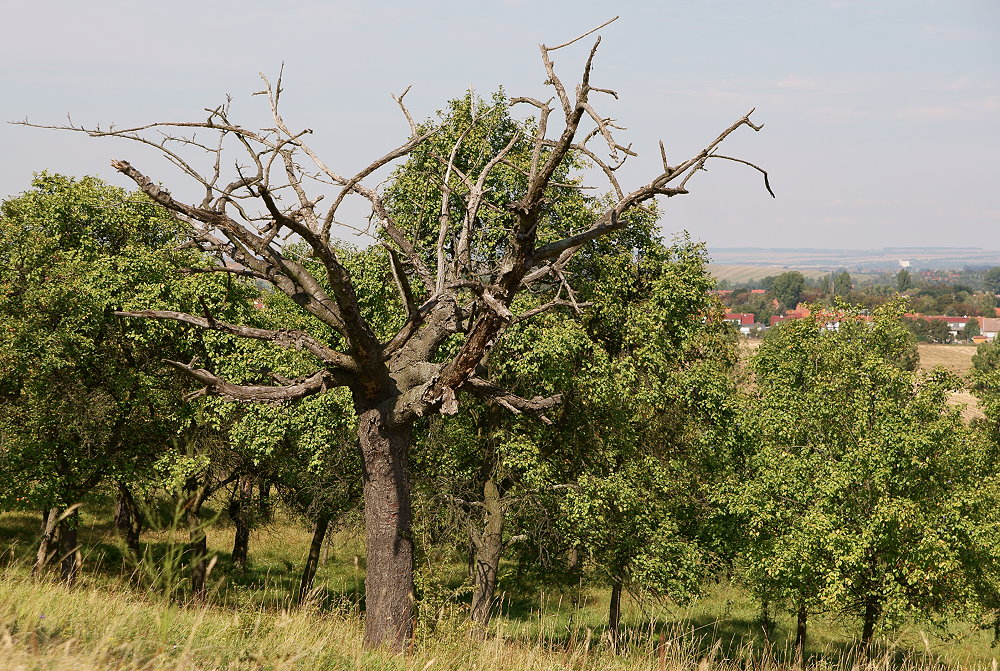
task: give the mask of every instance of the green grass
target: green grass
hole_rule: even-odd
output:
[[[233,530],[220,520],[209,532],[209,547],[220,557],[210,579],[211,593],[206,603],[177,603],[130,580],[129,565],[110,527],[108,502],[98,502],[83,513],[81,535],[85,548],[84,575],[72,590],[49,580],[31,581],[27,569],[38,524],[37,515],[10,513],[0,514],[0,548],[5,548],[0,573],[0,671],[11,669],[432,669],[580,669],[793,668],[794,623],[788,614],[777,614],[777,627],[768,639],[758,623],[758,607],[739,588],[724,582],[710,587],[703,598],[684,608],[656,601],[624,599],[624,653],[612,655],[604,641],[608,594],[604,589],[586,589],[574,599],[572,590],[541,586],[514,594],[511,583],[501,583],[500,615],[492,623],[493,636],[481,644],[468,642],[462,601],[444,597],[425,610],[412,651],[403,656],[361,651],[362,548],[358,533],[341,529],[317,577],[316,597],[303,609],[290,604],[309,540],[309,530],[285,518],[254,532],[247,571],[238,571],[228,559]],[[894,668],[903,669],[996,668],[988,634],[959,624],[948,632],[910,625],[884,635],[879,653],[863,664],[853,643],[858,625],[826,616],[810,622],[809,664],[815,669]],[[434,567],[442,595],[461,594],[462,567],[457,564]],[[143,541],[156,547],[169,541],[167,531],[144,533]]]

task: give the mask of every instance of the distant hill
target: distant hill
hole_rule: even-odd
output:
[[[988,268],[1000,265],[1000,250],[989,250],[971,247],[888,247],[875,250],[795,248],[720,248],[709,248],[709,256],[713,265],[713,272],[718,268],[717,277],[724,278],[723,273],[751,273],[744,279],[726,278],[736,282],[774,275],[789,269],[799,270],[806,274],[820,274],[840,269],[859,272],[894,271],[907,262],[911,270],[936,269]],[[761,274],[754,274],[753,267],[761,268]],[[727,270],[746,267],[745,271]]]

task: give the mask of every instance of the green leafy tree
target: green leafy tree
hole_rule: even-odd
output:
[[[549,56],[556,48],[542,47],[546,83],[555,91],[551,103],[523,97],[509,101],[538,111],[528,134],[517,132],[503,143],[475,142],[484,153],[464,157],[462,135],[444,153],[430,152],[439,178],[424,178],[417,208],[389,208],[374,175],[432,143],[439,123],[424,128],[411,122],[411,137],[352,176],[338,173],[310,148],[306,131],[291,130],[278,111],[282,85],[264,84],[273,117],[267,128],[256,131],[231,119],[228,104],[210,111],[209,118],[189,123],[162,122],[140,129],[92,130],[93,135],[125,138],[160,147],[207,195],[199,202],[184,202],[127,161],[115,160],[112,166],[136,183],[149,197],[189,225],[192,244],[218,256],[218,264],[202,270],[253,277],[284,293],[333,335],[322,339],[302,330],[267,329],[171,310],[132,310],[130,316],[179,321],[197,328],[262,340],[313,355],[313,373],[274,385],[274,378],[233,381],[215,371],[176,361],[172,364],[212,392],[230,400],[289,401],[343,386],[351,391],[363,461],[367,561],[365,645],[403,648],[412,633],[413,553],[408,465],[417,419],[458,410],[460,393],[489,398],[524,412],[544,412],[556,400],[519,398],[476,374],[483,360],[509,324],[531,316],[515,312],[520,295],[537,291],[535,313],[573,301],[566,269],[572,258],[598,239],[628,229],[641,207],[658,197],[687,194],[705,162],[725,159],[714,151],[730,134],[743,127],[760,128],[744,115],[692,157],[659,167],[656,175],[636,188],[622,188],[614,170],[632,150],[615,140],[614,127],[595,109],[592,95],[607,92],[591,84],[593,58],[588,56],[579,86],[564,87]],[[335,237],[337,232],[370,232],[382,248],[392,280],[384,284],[398,288],[394,312],[363,304],[355,270],[345,263]],[[561,204],[582,186],[579,180],[560,181],[563,169],[588,162],[611,182],[608,199],[591,198],[587,220],[567,218],[562,226],[542,224],[561,220]],[[511,163],[522,176],[515,189],[493,192],[487,186],[493,174],[508,170]],[[368,201],[373,216],[351,225],[344,201],[355,196]],[[210,152],[207,166],[179,157],[178,149]],[[309,264],[287,251],[294,238],[309,246]],[[425,203],[433,203],[430,232],[422,230]],[[199,134],[180,146],[172,134]],[[468,130],[489,120],[474,113]]]
[[[911,275],[907,268],[901,268],[896,275],[896,283],[897,291],[901,293],[906,291],[913,286]]]
[[[846,298],[853,290],[853,282],[849,272],[845,270],[834,275],[832,287],[834,296],[838,298]]]
[[[57,552],[65,557],[64,576],[72,581],[79,569],[75,517],[64,512],[106,479],[123,483],[147,471],[155,458],[156,449],[175,431],[183,411],[178,385],[157,375],[160,356],[180,352],[174,330],[151,324],[128,327],[110,313],[131,295],[141,294],[144,301],[175,300],[189,290],[172,273],[179,256],[171,250],[178,240],[178,225],[142,194],[131,194],[92,178],[75,179],[43,173],[35,177],[31,190],[0,205],[0,313],[4,326],[0,334],[0,419],[2,426],[2,502],[49,511],[35,569],[41,570]],[[202,298],[213,301],[208,291]]]
[[[899,367],[903,348],[910,347],[899,319],[900,307],[890,305],[878,310],[871,325],[859,317],[842,321],[839,332],[823,331],[821,315],[789,322],[772,331],[753,359],[755,389],[748,399],[746,422],[760,442],[745,471],[728,491],[733,507],[746,518],[745,576],[751,588],[762,598],[787,603],[798,616],[798,647],[804,652],[808,613],[833,610],[861,617],[861,641],[869,644],[879,622],[892,623],[910,615],[927,616],[961,611],[979,594],[996,584],[1000,547],[990,530],[998,518],[994,488],[982,486],[993,477],[988,455],[966,430],[957,412],[947,406],[948,393],[959,382],[942,371],[923,376]]]
[[[1000,266],[989,269],[983,276],[983,281],[984,289],[989,293],[995,295],[1000,295]]]
[[[981,335],[981,330],[979,322],[974,316],[968,320],[960,333],[959,338],[965,341],[971,341],[973,337]]]
[[[800,271],[788,271],[775,277],[771,283],[770,290],[775,298],[781,306],[787,309],[794,308],[799,302],[805,287],[805,278]]]
[[[932,343],[948,343],[952,338],[951,333],[946,322],[938,319],[927,319],[919,317],[904,317],[903,323],[907,329],[914,335],[919,342]]]

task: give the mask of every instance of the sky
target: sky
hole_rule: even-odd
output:
[[[390,96],[412,86],[406,100],[415,118],[426,118],[471,87],[484,97],[502,86],[508,94],[548,98],[537,44],[560,44],[619,14],[620,19],[603,29],[592,84],[616,90],[620,100],[598,99],[599,110],[628,129],[618,135],[640,155],[622,170],[623,186],[639,186],[655,175],[660,162],[657,141],[663,140],[671,165],[695,153],[752,107],[761,133],[742,128],[725,144],[725,152],[766,168],[777,198],[769,197],[757,172],[719,160],[691,182],[691,193],[662,202],[662,228],[667,235],[683,230],[712,247],[799,247],[868,249],[889,246],[969,246],[1000,250],[1000,3],[996,0],[925,0],[649,1],[531,0],[389,2],[213,0],[163,2],[0,0],[6,28],[0,47],[0,120],[49,124],[74,123],[127,126],[159,120],[199,120],[231,94],[234,118],[248,125],[265,119],[259,72],[274,77],[284,63],[284,119],[292,126],[313,129],[312,143],[332,168],[351,174],[406,139],[409,127]],[[108,165],[113,158],[126,159],[177,193],[184,193],[184,177],[140,145],[0,123],[0,197],[26,191],[36,170],[97,177],[132,187]],[[554,53],[557,70],[565,82],[576,81],[592,39]]]

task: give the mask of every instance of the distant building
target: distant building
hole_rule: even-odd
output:
[[[1000,331],[1000,317],[993,318],[985,317],[979,318],[981,335],[988,341],[992,342]]]
[[[725,313],[723,321],[734,324],[742,335],[750,335],[751,331],[758,325],[755,324],[755,313]]]

